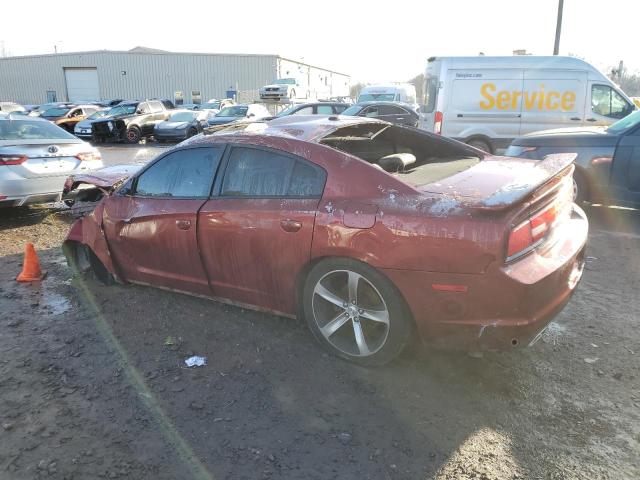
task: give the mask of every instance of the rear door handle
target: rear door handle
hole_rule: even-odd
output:
[[[598,120],[594,118],[589,118],[587,119],[586,120],[586,121],[591,122],[595,122]]]
[[[571,117],[570,120],[575,121],[580,121],[580,118],[578,117]]]
[[[294,233],[300,230],[302,226],[302,223],[298,221],[289,219],[283,219],[280,223],[281,227],[285,232]]]
[[[176,225],[178,229],[185,230],[189,230],[191,226],[191,221],[187,220],[176,220]]]

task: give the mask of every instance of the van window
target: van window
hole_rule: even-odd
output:
[[[605,85],[593,85],[591,94],[592,110],[596,114],[613,118],[622,118],[628,114],[631,109],[631,107],[622,96],[609,86]]]
[[[358,103],[369,101],[394,101],[396,95],[392,93],[363,93],[358,98]]]
[[[424,92],[425,90],[425,113],[432,113],[435,109],[438,90],[438,85],[439,81],[437,77],[427,77]]]

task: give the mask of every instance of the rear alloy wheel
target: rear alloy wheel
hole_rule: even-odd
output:
[[[126,137],[127,143],[134,144],[140,143],[139,142],[141,138],[141,134],[140,130],[136,127],[129,127],[126,132]]]
[[[370,266],[353,260],[343,259],[331,259],[322,261],[312,269],[307,278],[303,294],[304,315],[311,330],[316,338],[336,355],[364,365],[379,365],[389,362],[399,354],[407,344],[412,328],[412,324],[403,301],[394,286],[382,275]]]

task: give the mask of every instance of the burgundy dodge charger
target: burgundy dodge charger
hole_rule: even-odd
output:
[[[572,155],[549,156],[543,161],[495,157],[458,142],[422,131],[364,118],[316,117],[291,117],[229,127],[211,134],[197,136],[164,153],[137,171],[114,168],[69,178],[64,194],[77,193],[77,205],[95,203],[71,228],[64,246],[70,264],[82,272],[93,271],[101,280],[147,284],[305,319],[318,341],[337,355],[366,365],[380,364],[395,358],[415,335],[431,345],[478,350],[531,345],[570,298],[582,274],[588,225],[584,212],[572,202]]]

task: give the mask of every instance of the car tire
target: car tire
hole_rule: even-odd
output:
[[[492,151],[491,147],[488,142],[481,139],[479,139],[475,138],[468,141],[466,143],[471,146],[478,149],[488,153],[492,153]]]
[[[573,189],[574,187],[573,198],[574,202],[579,205],[583,204],[589,200],[589,186],[585,176],[581,171],[575,170],[573,174]]]
[[[352,259],[338,258],[330,258],[321,261],[312,268],[306,277],[302,294],[302,311],[309,328],[318,341],[333,354],[353,362],[367,366],[381,365],[389,362],[398,356],[406,346],[413,330],[413,322],[407,306],[397,289],[385,276],[369,265]]]
[[[62,246],[73,275],[80,275],[90,273],[100,282],[108,286],[115,284],[115,277],[110,273],[99,259],[88,246],[77,242],[69,242],[69,244]]]
[[[186,139],[194,136],[197,135],[198,132],[197,131],[195,128],[190,128],[187,133]]]
[[[127,129],[125,134],[127,143],[132,144],[136,144],[140,142],[141,138],[141,133],[138,127],[132,126]]]

